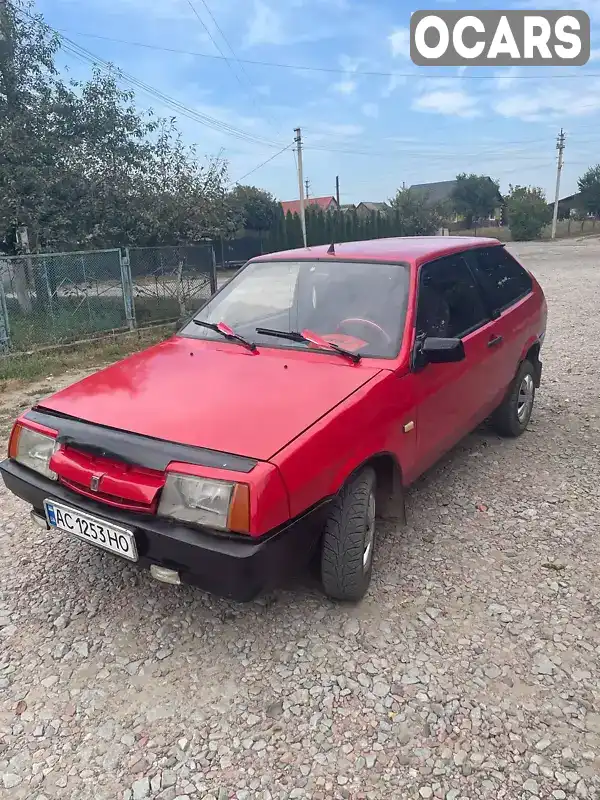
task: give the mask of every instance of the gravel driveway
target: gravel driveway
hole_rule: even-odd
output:
[[[241,606],[186,588],[168,587],[81,542],[32,527],[25,505],[0,488],[0,797],[81,800],[202,799],[264,800],[286,798],[393,800],[403,798],[600,798],[600,370],[600,241],[514,246],[540,280],[549,298],[549,328],[544,354],[545,376],[530,429],[519,441],[502,441],[484,427],[467,439],[409,492],[409,527],[382,526],[371,593],[357,608],[332,604],[305,578],[253,604]]]

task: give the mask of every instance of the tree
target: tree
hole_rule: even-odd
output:
[[[420,235],[432,235],[441,227],[444,217],[443,209],[437,204],[428,203],[428,198],[407,188],[398,190],[395,197],[388,202],[397,218],[397,235],[405,236]]]
[[[451,202],[455,211],[464,216],[467,228],[472,228],[474,220],[489,217],[501,202],[498,183],[493,181],[488,176],[462,173],[456,176],[456,185],[452,193]]]
[[[508,222],[512,237],[516,241],[530,240],[539,238],[544,227],[549,224],[552,218],[552,211],[546,200],[545,192],[541,188],[516,186],[511,185],[506,200]]]
[[[253,186],[243,185],[237,185],[229,194],[230,201],[243,221],[243,225],[246,229],[262,233],[271,229],[276,221],[279,205],[272,194]]]
[[[582,209],[596,216],[600,215],[600,164],[590,167],[578,181],[578,187],[581,194],[581,201]]]
[[[179,132],[172,120],[159,122],[157,139],[146,171],[139,177],[140,183],[132,198],[136,206],[135,216],[142,226],[140,237],[144,243],[152,245],[178,245],[198,241],[204,238],[230,235],[239,228],[239,218],[229,202],[225,187],[227,172],[227,163],[218,158],[208,159],[203,165],[198,162],[194,148],[185,145]]]
[[[58,97],[55,90],[57,83],[53,59],[57,46],[57,40],[39,26],[23,19],[9,4],[1,4],[0,9],[0,233],[6,242],[16,246],[16,230],[23,225],[31,227],[33,210],[46,202],[48,184],[53,180],[49,176],[61,159],[59,152],[66,148],[65,131],[62,124],[63,114],[57,114],[57,107],[67,99]],[[48,148],[48,140],[53,138],[55,146]],[[34,238],[36,232],[29,230],[30,241]],[[31,7],[20,5],[20,11]]]
[[[172,120],[159,120],[150,112],[141,112],[135,107],[133,94],[121,90],[114,75],[96,70],[87,82],[65,84],[53,64],[59,40],[34,12],[29,0],[0,3],[0,236],[5,252],[17,252],[16,230],[26,226],[33,251],[128,245],[178,244],[230,232],[239,226],[226,192],[227,163],[217,157],[200,164],[193,148],[186,147]]]

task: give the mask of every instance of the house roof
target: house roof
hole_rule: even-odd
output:
[[[581,199],[581,192],[578,192],[563,198],[559,199],[559,204],[565,204],[569,203],[572,204],[577,201]],[[552,201],[547,204],[554,206],[554,201]]]
[[[444,202],[450,200],[453,192],[457,184],[457,180],[450,180],[437,182],[420,184],[416,184],[410,187],[410,191],[422,193],[427,195],[427,199],[431,204]],[[502,196],[498,190],[498,199],[502,203]],[[493,183],[492,179],[486,176],[487,180]]]
[[[470,249],[481,247],[500,246],[499,240],[480,237],[437,236],[417,236],[380,239],[357,242],[335,243],[335,255],[328,254],[329,244],[268,254],[252,259],[253,262],[296,258],[307,259],[359,259],[392,263],[401,262],[420,264],[426,261]]]
[[[315,205],[326,211],[332,204],[337,205],[336,199],[332,196],[327,196],[325,197],[312,197],[305,200],[305,207]],[[295,200],[293,201],[282,201],[281,204],[285,215],[288,211],[292,213],[300,213],[300,200]]]
[[[364,202],[359,203],[359,207],[363,207],[370,211],[385,211],[390,209],[389,205],[384,202]]]

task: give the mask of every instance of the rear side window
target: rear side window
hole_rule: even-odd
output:
[[[454,255],[423,265],[420,271],[417,313],[417,334],[422,336],[441,337],[461,337],[476,329],[488,321],[488,314],[483,304],[479,289],[462,255]]]
[[[512,305],[532,291],[532,283],[531,278],[527,272],[510,254],[503,246],[475,250],[470,253],[472,265],[494,310],[501,311]]]

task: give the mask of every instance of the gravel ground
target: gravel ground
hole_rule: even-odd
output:
[[[286,798],[393,800],[397,798],[600,798],[600,521],[600,374],[596,365],[600,328],[600,241],[585,242],[514,246],[541,280],[549,300],[549,328],[545,351],[545,377],[529,432],[517,441],[502,441],[484,427],[468,438],[409,492],[407,528],[382,527],[373,585],[367,600],[355,607],[333,605],[305,578],[252,604],[241,606],[186,588],[166,587],[87,544],[31,527],[26,506],[0,488],[0,547],[2,562],[0,605],[0,797],[81,800],[195,800],[264,800]]]

